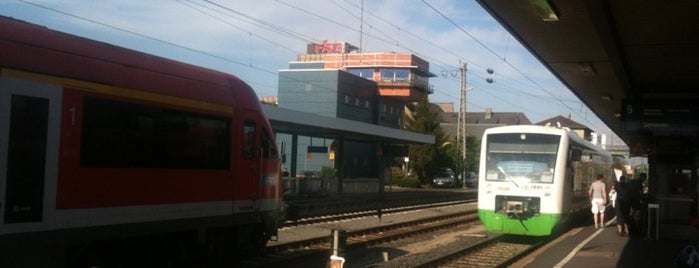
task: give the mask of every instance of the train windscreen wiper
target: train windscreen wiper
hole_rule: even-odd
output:
[[[507,179],[513,183],[517,188],[520,188],[519,184],[515,181],[515,179],[510,176],[501,166],[497,165],[498,170],[504,174]]]
[[[518,188],[520,188],[519,184],[515,181],[515,179],[510,176],[509,175],[500,165],[489,156],[487,156],[487,160],[495,164],[499,171],[511,182]]]

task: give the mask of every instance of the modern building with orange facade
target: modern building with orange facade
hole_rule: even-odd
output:
[[[377,82],[380,97],[392,97],[407,103],[426,100],[428,95],[433,92],[427,80],[435,75],[429,72],[429,63],[413,54],[407,53],[383,52],[360,53],[356,47],[344,42],[331,43],[326,42],[318,44],[308,44],[307,53],[298,56],[298,62],[322,62],[325,69],[339,69]]]
[[[308,44],[306,54],[299,54],[296,61],[290,63],[288,69],[279,71],[278,107],[337,118],[346,119],[398,129],[402,128],[406,104],[419,101],[425,101],[432,92],[428,79],[434,75],[429,72],[429,63],[413,54],[388,52],[372,53],[361,53],[358,48],[345,42],[325,42]],[[345,163],[345,178],[376,177],[382,168],[375,153],[382,144],[368,144],[360,142],[347,141],[342,158]],[[307,153],[303,164],[298,163],[297,170],[318,170],[322,167],[332,165],[332,161],[310,158]],[[304,138],[298,136],[299,148],[303,148]],[[318,144],[310,137],[308,146]],[[305,152],[301,150],[297,156],[302,159]],[[278,135],[278,139],[285,140],[285,135]],[[323,138],[324,143],[331,142]]]

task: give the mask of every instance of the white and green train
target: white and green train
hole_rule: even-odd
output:
[[[579,136],[568,129],[544,126],[523,125],[490,128],[486,130],[481,141],[481,155],[479,177],[478,211],[480,219],[487,231],[500,233],[533,236],[546,236],[551,234],[553,230],[573,213],[590,208],[591,204],[588,194],[589,187],[598,174],[603,174],[609,185],[613,176],[612,156],[606,151]]]

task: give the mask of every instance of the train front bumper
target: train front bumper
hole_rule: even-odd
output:
[[[524,235],[535,236],[546,236],[551,234],[555,226],[557,225],[561,218],[561,214],[541,214],[537,216],[524,219],[511,218],[504,214],[495,213],[491,210],[479,210],[479,216],[487,231],[499,233]]]

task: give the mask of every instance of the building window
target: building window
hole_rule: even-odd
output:
[[[360,106],[361,104],[361,99],[360,98],[356,98],[355,100],[355,104],[356,106]]]
[[[388,80],[396,82],[399,81],[409,81],[410,73],[411,72],[407,69],[393,68],[382,68],[381,71],[381,80],[384,81]]]
[[[345,104],[349,104],[350,102],[350,96],[346,95],[345,96],[344,100]]]
[[[371,108],[370,107],[370,104],[368,100],[365,100],[365,105],[363,106],[367,109]]]
[[[372,80],[373,80],[374,70],[373,68],[352,68],[354,69],[349,69],[348,72],[357,76]]]

